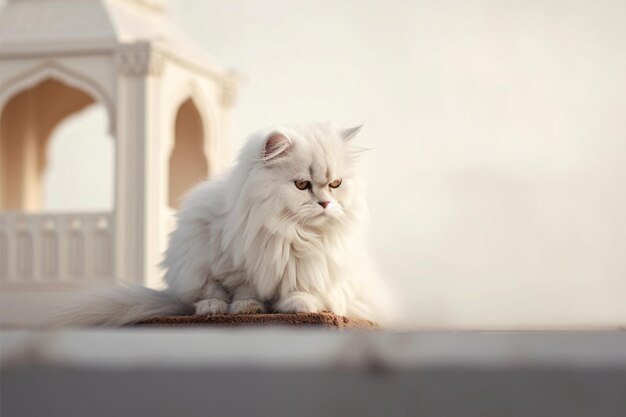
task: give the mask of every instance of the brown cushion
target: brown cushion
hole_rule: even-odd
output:
[[[340,328],[373,329],[378,328],[376,324],[366,320],[344,317],[328,312],[320,313],[299,313],[287,314],[283,313],[263,314],[245,314],[223,315],[199,316],[170,316],[154,318],[138,323],[139,326],[165,326],[169,327],[174,326],[308,326],[332,328]]]

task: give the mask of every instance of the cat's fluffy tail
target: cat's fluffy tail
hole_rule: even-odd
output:
[[[104,288],[91,291],[87,293],[74,303],[57,312],[47,324],[51,327],[84,326],[120,326],[135,323],[159,316],[174,315],[187,315],[193,314],[194,310],[193,306],[182,301],[170,293],[139,286],[127,286],[123,287]]]

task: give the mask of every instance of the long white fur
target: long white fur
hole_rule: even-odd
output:
[[[140,288],[114,290],[73,310],[65,324],[101,324],[122,325],[165,314],[187,314],[194,309],[197,314],[262,312],[268,309],[281,312],[312,312],[329,310],[337,314],[383,322],[387,322],[389,305],[386,289],[377,278],[365,247],[364,230],[367,213],[361,182],[354,162],[360,150],[351,141],[359,129],[339,130],[328,124],[315,124],[275,127],[254,134],[241,151],[236,166],[226,175],[217,180],[201,183],[190,191],[177,215],[177,227],[172,234],[163,262],[167,289],[163,292]],[[311,181],[312,189],[300,190],[293,183],[297,180]],[[328,184],[337,179],[342,179],[341,185],[333,190]],[[322,208],[319,201],[330,201],[329,207]]]

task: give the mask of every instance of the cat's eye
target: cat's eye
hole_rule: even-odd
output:
[[[329,184],[330,189],[331,188],[338,188],[342,183],[342,179],[337,179],[333,181]]]
[[[304,190],[310,187],[310,182],[305,180],[297,180],[294,182],[296,187],[300,190]]]

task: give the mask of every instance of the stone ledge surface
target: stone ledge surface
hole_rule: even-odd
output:
[[[327,312],[319,313],[283,313],[261,314],[243,314],[199,316],[169,316],[150,319],[136,324],[138,326],[159,326],[163,327],[182,326],[220,326],[224,327],[235,326],[300,326],[319,327],[343,329],[375,329],[379,327],[374,323],[366,320],[346,317]]]

